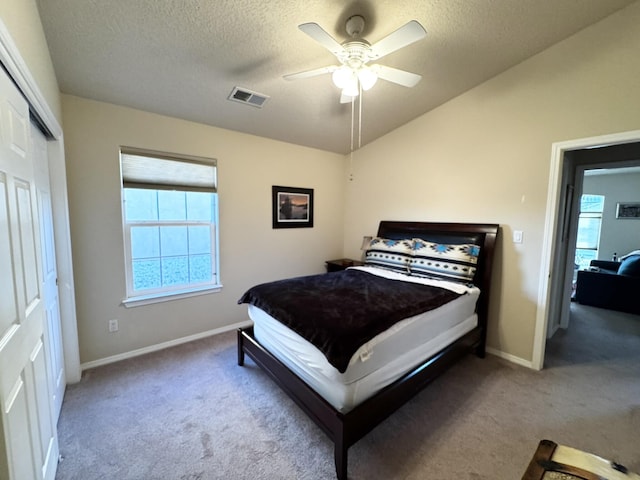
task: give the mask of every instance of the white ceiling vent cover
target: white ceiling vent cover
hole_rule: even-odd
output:
[[[229,96],[228,99],[229,100],[253,106],[261,109],[265,102],[270,98],[269,96],[236,86],[234,87]]]

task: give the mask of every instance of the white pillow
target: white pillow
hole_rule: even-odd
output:
[[[413,254],[413,243],[411,239],[404,239],[398,240],[375,237],[370,241],[365,254],[365,264],[394,271],[401,273],[409,273],[409,263]]]
[[[638,255],[640,255],[640,250],[635,250],[619,258],[619,261],[622,261],[627,258],[631,256]]]
[[[480,247],[473,244],[450,245],[430,242],[420,239],[413,239],[414,251],[409,266],[411,275],[455,281],[465,283],[472,282],[475,275]]]

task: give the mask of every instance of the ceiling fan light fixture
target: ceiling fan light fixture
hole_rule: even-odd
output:
[[[360,93],[357,91],[352,90],[348,89],[343,89],[341,94],[346,100],[346,102],[344,100],[340,103],[350,103],[351,102],[353,98],[357,97]]]
[[[353,74],[352,75],[349,80],[346,84],[342,89],[342,94],[346,96],[353,97],[358,96],[359,92],[359,87],[357,75]]]
[[[361,86],[363,90],[367,91],[373,87],[377,81],[378,77],[376,73],[371,69],[365,66],[358,70],[357,76]]]
[[[335,70],[332,75],[332,79],[335,86],[343,90],[352,80],[354,73],[352,69],[344,65]]]
[[[359,86],[366,91],[373,87],[377,81],[378,77],[376,73],[373,70],[366,66],[356,69],[343,65],[334,71],[332,75],[333,83],[342,90],[344,95],[351,96],[358,96]]]

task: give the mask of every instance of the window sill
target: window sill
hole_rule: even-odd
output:
[[[170,301],[219,292],[222,288],[222,285],[214,285],[202,288],[192,289],[168,293],[166,292],[139,296],[127,298],[122,301],[122,305],[128,308]]]

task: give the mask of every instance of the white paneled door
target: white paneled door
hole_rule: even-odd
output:
[[[44,296],[40,227],[34,163],[30,141],[29,106],[4,71],[0,70],[0,436],[0,478],[12,480],[54,479],[58,457],[58,446],[50,380],[51,366],[48,351],[46,329],[46,308]]]
[[[44,135],[33,123],[31,129],[31,137],[33,157],[35,169],[35,181],[39,211],[39,219],[41,235],[42,269],[42,276],[43,296],[45,304],[45,344],[49,369],[48,373],[53,406],[54,422],[57,423],[61,408],[66,385],[58,288],[58,279],[56,263],[53,219],[52,200],[50,189],[49,164],[47,150],[47,141]]]

